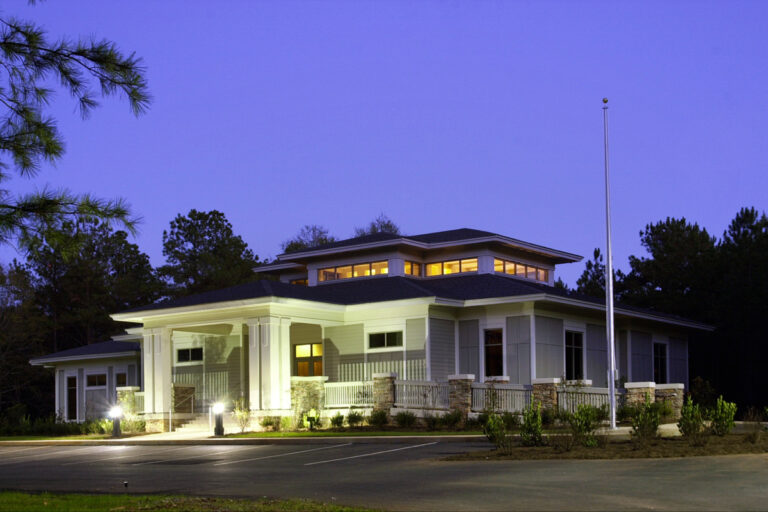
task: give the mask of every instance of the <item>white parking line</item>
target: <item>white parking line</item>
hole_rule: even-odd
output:
[[[60,465],[65,466],[83,464],[99,462],[109,460],[115,460],[127,458],[132,458],[137,457],[142,455],[140,454],[128,454],[115,457],[107,457],[99,459],[70,462],[62,464]],[[164,453],[172,451],[177,451],[188,447],[184,447],[176,448],[171,448],[163,450],[153,451],[152,454],[153,455],[157,453]]]
[[[364,454],[363,454],[321,461],[306,463],[303,465],[308,466],[322,464],[339,461],[352,459],[372,456],[381,454],[394,452],[404,450],[417,448],[437,444],[437,442],[431,442],[417,445],[407,446],[394,449],[386,450]]]
[[[144,465],[157,464],[167,462],[185,460],[199,458],[214,455],[229,453],[236,449],[240,449],[243,447],[234,447],[227,450],[213,453],[208,453],[200,454],[192,456],[160,460],[143,462],[131,464],[135,466],[138,465]],[[253,448],[260,448],[260,446],[252,447]]]
[[[24,460],[19,461],[13,459],[30,459],[35,457],[48,456],[55,456],[66,453],[66,454],[75,453],[85,450],[88,450],[94,448],[94,446],[90,446],[82,448],[75,450],[64,450],[53,452],[47,452],[38,454],[22,455],[17,456],[6,459],[0,462],[0,466],[4,465],[8,465],[21,462],[24,462]]]
[[[252,461],[268,459],[281,457],[298,454],[340,447],[347,446],[351,445],[353,443],[344,443],[346,444],[341,444],[310,449],[291,452],[267,456],[239,460],[222,462],[213,464],[215,466],[219,466]]]

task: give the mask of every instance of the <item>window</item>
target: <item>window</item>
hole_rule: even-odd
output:
[[[566,380],[584,380],[583,365],[583,333],[572,331],[566,331],[565,336],[566,366]]]
[[[363,277],[383,275],[388,274],[388,261],[378,261],[376,262],[369,262],[343,266],[323,268],[318,270],[318,281],[321,282]]]
[[[308,279],[304,278],[305,279],[294,279],[290,281],[290,284],[308,286]]]
[[[369,334],[369,348],[373,349],[376,348],[401,347],[403,346],[403,342],[402,331],[395,331],[397,332],[375,333]]]
[[[653,350],[654,378],[654,382],[662,384],[667,383],[667,346],[663,343],[653,343]]]
[[[203,361],[203,348],[202,347],[196,348],[177,349],[177,363],[194,362],[198,362]]]
[[[323,375],[323,365],[322,361],[323,347],[321,343],[307,344],[294,345],[294,375],[302,377],[311,376],[319,376]]]
[[[67,378],[67,420],[77,420],[77,377],[71,376]]]
[[[421,265],[422,264],[410,261],[405,261],[404,265],[405,267],[405,275],[411,275],[419,277],[421,276]]]
[[[91,375],[87,375],[87,387],[93,387],[106,386],[106,374],[95,374]]]
[[[494,260],[494,272],[504,273],[541,282],[548,282],[549,270],[531,265],[528,265],[496,258]]]
[[[503,376],[503,334],[501,329],[490,329],[485,331],[485,377],[499,376]]]
[[[430,263],[426,264],[426,276],[446,275],[469,272],[477,272],[478,268],[478,262],[477,258],[466,258],[468,259],[456,260],[450,260],[442,262]]]
[[[127,386],[127,374],[125,373],[117,373],[116,376],[116,387],[122,387]]]

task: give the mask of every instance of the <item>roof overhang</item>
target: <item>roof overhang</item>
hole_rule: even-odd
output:
[[[36,358],[29,360],[29,364],[36,366],[47,366],[56,363],[63,363],[75,361],[91,360],[114,359],[136,357],[139,353],[139,351],[127,351],[121,352],[100,354],[76,355],[52,358]]]

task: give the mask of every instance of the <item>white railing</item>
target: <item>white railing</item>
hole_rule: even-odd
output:
[[[608,388],[577,387],[579,388],[562,388],[557,391],[558,403],[558,407],[562,410],[572,413],[576,411],[579,405],[589,405],[597,407],[609,406],[609,392]],[[618,406],[623,403],[624,391],[616,391],[616,399]]]
[[[342,407],[360,407],[371,406],[373,403],[373,382],[354,381],[352,382],[347,382],[325,383],[325,408]]]
[[[506,412],[522,412],[524,408],[530,404],[531,396],[531,389],[529,386],[514,384],[504,384],[472,383],[472,411],[479,412],[486,410],[492,410]]]
[[[395,380],[395,407],[429,409],[448,409],[449,401],[450,385],[447,383],[440,383],[428,381],[409,381]]]
[[[135,392],[134,395],[134,409],[135,413],[139,414],[143,414],[145,412],[144,405],[145,402],[144,397],[144,392]]]

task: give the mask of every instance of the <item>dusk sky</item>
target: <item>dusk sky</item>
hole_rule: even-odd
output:
[[[26,0],[3,1],[1,16],[28,19],[45,27],[53,40],[61,36],[107,38],[143,58],[153,102],[148,114],[134,119],[125,100],[107,98],[88,120],[81,120],[67,94],[60,90],[51,109],[66,142],[66,155],[55,167],[45,167],[33,181],[14,177],[10,189],[20,193],[49,185],[109,198],[124,197],[143,221],[135,241],[157,266],[163,263],[162,234],[176,214],[192,210],[221,210],[260,259],[273,258],[303,224],[321,224],[341,239],[384,212],[408,235],[464,227],[486,230],[590,257],[594,247],[605,247],[603,164],[602,97],[609,97],[615,266],[626,271],[629,254],[642,254],[638,233],[646,224],[672,216],[694,220],[719,237],[741,206],[767,209],[768,195],[768,29],[768,2],[643,2],[273,1],[48,1],[29,6]],[[560,266],[557,275],[573,286],[584,263]],[[6,262],[16,254],[6,248],[1,255]]]

